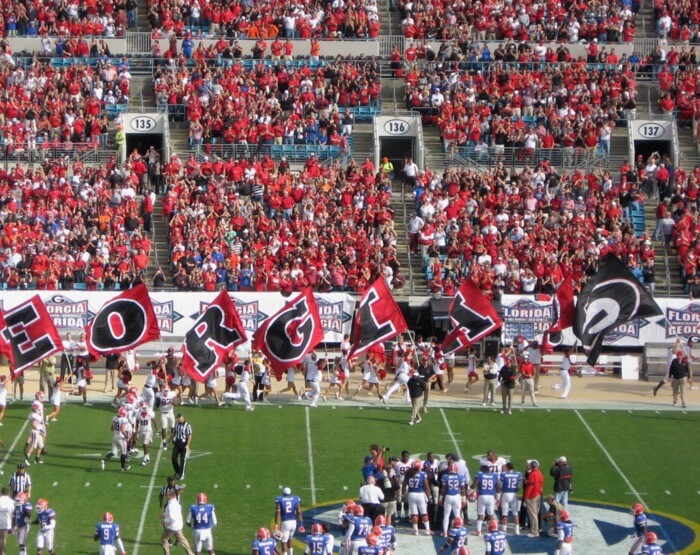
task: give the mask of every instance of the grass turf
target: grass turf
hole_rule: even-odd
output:
[[[700,422],[700,413],[607,411],[533,410],[506,416],[488,410],[432,409],[418,426],[408,427],[408,409],[393,409],[323,406],[312,411],[304,407],[269,405],[247,414],[241,407],[183,407],[194,432],[183,503],[185,509],[202,490],[216,506],[220,524],[214,534],[218,555],[247,554],[255,529],[272,523],[275,499],[281,485],[289,485],[302,499],[302,507],[310,507],[314,493],[317,504],[356,497],[361,477],[360,466],[371,442],[387,445],[397,457],[404,448],[414,453],[461,451],[473,474],[477,469],[474,457],[492,449],[511,458],[522,471],[526,459],[538,458],[546,476],[552,460],[566,454],[574,468],[574,498],[628,504],[635,501],[629,487],[582,423],[582,416],[651,510],[665,511],[695,521],[700,511],[700,478],[686,467],[693,461],[693,432]],[[57,422],[49,427],[45,464],[28,468],[33,481],[32,502],[46,496],[57,513],[56,549],[60,553],[88,554],[99,550],[92,539],[93,529],[105,510],[116,514],[128,552],[132,554],[153,473],[159,443],[154,443],[150,465],[143,467],[136,458],[129,473],[120,472],[118,462],[113,459],[102,473],[98,460],[110,446],[109,426],[114,409],[108,405],[84,407],[64,404]],[[138,552],[146,555],[160,553],[158,491],[172,472],[169,451],[162,453],[147,508]],[[20,460],[27,429],[21,431],[30,410],[28,404],[17,403],[8,407],[1,436],[5,443],[5,481]],[[313,454],[315,492],[311,491],[309,448]],[[311,447],[307,433],[307,417],[311,436]],[[551,489],[551,479],[546,479],[546,490]],[[8,451],[16,438],[15,449]],[[34,546],[34,528],[30,545]]]

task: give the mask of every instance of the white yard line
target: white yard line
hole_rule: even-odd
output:
[[[630,480],[617,463],[590,426],[580,413],[578,409],[575,409],[574,412],[613,467],[618,473],[620,475],[632,494],[640,503],[645,504],[643,500],[642,495],[632,484]],[[662,525],[659,523],[664,539],[668,542],[674,552],[678,551],[672,540],[672,536],[666,532]]]
[[[26,432],[26,430],[29,424],[29,419],[27,419],[14,439],[13,442],[0,463],[0,471],[3,469],[7,461],[13,452],[18,443],[20,439]],[[22,460],[25,458],[22,456]]]
[[[447,432],[450,437],[455,449],[456,454],[460,457],[460,460],[464,460],[463,459],[460,448],[457,441],[456,434],[453,432],[445,413],[444,409],[441,408],[440,411],[444,421]]]
[[[306,429],[308,453],[309,469],[309,478],[311,494],[311,505],[316,506],[316,495],[315,474],[313,456],[313,451],[311,435],[310,414],[309,406],[305,407],[306,415]]]
[[[159,465],[163,451],[159,445],[157,455],[154,463],[146,497],[141,514],[139,527],[137,533],[132,553],[134,555],[138,555],[140,546],[140,542],[142,537],[146,521],[146,517],[154,487]],[[158,446],[158,441],[154,443]]]

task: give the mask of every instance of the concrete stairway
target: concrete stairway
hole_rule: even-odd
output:
[[[636,30],[635,37],[638,38],[653,38],[655,35],[655,24],[654,17],[653,2],[642,2],[642,7],[639,13],[634,16],[635,30]]]
[[[653,236],[656,225],[656,208],[657,204],[652,200],[648,200],[644,206],[647,235],[652,238],[654,248],[656,254],[654,267],[656,276],[655,293],[658,296],[684,296],[683,286],[680,277],[680,272],[681,268],[675,250],[671,247],[666,248],[663,239],[657,241],[653,240]],[[668,266],[668,276],[667,273],[667,264]]]
[[[138,7],[137,12],[137,30],[141,32],[150,32],[151,30],[150,25],[147,18],[148,12],[148,4],[147,0],[137,0]]]
[[[374,123],[361,122],[355,124],[353,128],[352,141],[352,156],[360,165],[368,156],[372,160],[374,160]]]
[[[153,222],[153,247],[150,264],[147,271],[147,282],[149,286],[151,285],[158,266],[161,266],[166,277],[168,285],[172,285],[172,277],[170,269],[170,252],[168,238],[168,225],[162,214],[162,205],[161,198],[157,197],[154,207],[152,222]]]
[[[691,172],[700,164],[700,153],[694,137],[691,128],[678,126],[678,137],[680,150],[679,153],[679,163],[686,171]]]
[[[403,186],[400,180],[394,180],[392,188],[392,198],[391,207],[394,212],[394,223],[397,236],[397,257],[400,263],[402,272],[407,277],[407,282],[402,294],[425,294],[427,290],[427,285],[420,255],[414,253],[409,260],[408,247],[408,227],[410,219],[415,209],[411,190],[407,188],[404,194]]]

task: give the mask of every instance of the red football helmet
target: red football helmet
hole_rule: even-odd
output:
[[[127,415],[127,409],[124,407],[120,407],[118,410],[118,416],[121,417],[126,417]]]
[[[102,518],[103,522],[109,523],[113,523],[114,521],[113,514],[109,512],[107,512],[103,514]]]
[[[364,514],[364,508],[360,505],[356,504],[353,508],[353,514],[356,516],[363,516]]]
[[[478,495],[477,491],[473,489],[469,489],[467,495],[467,499],[468,497],[469,501],[476,501],[478,497]]]
[[[637,515],[642,514],[644,511],[644,506],[640,503],[634,503],[631,508],[634,514]]]
[[[419,471],[422,469],[423,463],[419,460],[415,460],[413,463],[413,469]]]
[[[386,526],[387,522],[386,516],[382,515],[378,515],[375,519],[375,525],[380,526]]]
[[[570,513],[565,509],[564,509],[560,511],[560,513],[559,517],[560,521],[565,522],[570,520]]]
[[[455,528],[459,528],[463,527],[464,523],[464,522],[463,518],[458,516],[453,519],[452,526]]]
[[[490,532],[494,532],[498,530],[498,523],[496,520],[492,519],[488,521],[488,531]]]
[[[311,529],[311,533],[314,534],[323,534],[324,532],[323,526],[319,523],[313,523]]]
[[[256,538],[260,540],[265,540],[270,538],[270,533],[269,529],[265,527],[262,527],[257,530]]]
[[[459,473],[459,465],[455,462],[451,462],[453,463],[450,463],[448,468],[448,472],[453,473]]]
[[[344,512],[347,513],[352,513],[356,505],[355,501],[351,500],[349,500],[345,502],[344,507]]]
[[[37,400],[34,400],[32,404],[32,410],[35,412],[39,412],[43,411],[43,406],[41,402]]]
[[[379,536],[381,536],[382,532],[382,529],[378,526],[374,525],[376,526],[373,526],[370,532]]]
[[[36,505],[37,511],[44,511],[48,509],[49,507],[49,502],[46,498],[42,498],[38,500]]]
[[[28,496],[26,492],[22,491],[17,494],[17,495],[15,499],[18,504],[22,504],[26,502],[28,498]]]
[[[375,546],[378,544],[379,540],[379,536],[374,533],[370,533],[365,538],[367,545],[371,546]]]
[[[138,395],[139,391],[137,387],[133,386],[129,388],[129,394],[134,395],[136,398]]]
[[[197,504],[206,504],[208,503],[208,499],[206,494],[202,492],[201,492],[197,495],[196,500]]]
[[[136,399],[136,395],[129,393],[126,397],[126,402],[129,404],[135,404],[137,397]]]
[[[40,390],[36,392],[35,396],[35,400],[42,402],[44,402],[45,398],[45,395],[43,391]]]
[[[657,541],[657,535],[653,532],[648,532],[646,536],[646,543],[649,544],[656,543]]]

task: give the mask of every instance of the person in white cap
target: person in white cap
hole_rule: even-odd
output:
[[[561,504],[566,509],[568,509],[568,497],[572,484],[572,468],[565,456],[560,456],[554,463],[550,469],[550,474],[554,479],[554,488],[555,500]]]
[[[521,386],[521,405],[525,405],[525,398],[526,394],[529,394],[532,406],[537,407],[535,395],[534,377],[536,370],[535,365],[530,361],[529,354],[526,350],[522,355],[519,367],[519,375]]]
[[[276,498],[275,529],[275,535],[281,542],[282,554],[289,555],[293,555],[293,546],[292,542],[298,523],[300,534],[305,531],[302,525],[303,520],[299,497],[292,494],[291,488],[285,486],[282,490],[282,495]]]

